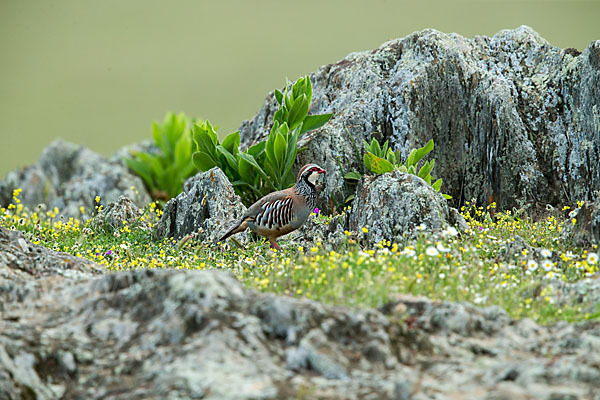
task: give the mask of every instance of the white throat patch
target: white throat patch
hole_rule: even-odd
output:
[[[316,172],[312,172],[308,177],[308,181],[313,185],[315,185],[319,175],[319,173],[315,171]]]

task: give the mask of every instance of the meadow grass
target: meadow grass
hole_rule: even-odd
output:
[[[493,204],[485,208],[468,203],[460,210],[469,227],[464,233],[450,226],[434,236],[422,230],[415,238],[407,239],[402,243],[381,242],[369,248],[359,245],[350,232],[346,232],[346,240],[335,251],[327,250],[322,242],[299,247],[280,239],[281,251],[270,250],[266,241],[251,242],[243,250],[229,243],[209,244],[193,240],[171,240],[153,241],[149,230],[144,230],[141,223],[156,224],[161,212],[155,203],[148,205],[138,223],[126,224],[111,233],[93,227],[90,222],[61,218],[59,209],[45,210],[43,205],[32,211],[25,209],[19,201],[20,190],[16,190],[10,207],[0,209],[0,226],[21,231],[33,243],[94,261],[113,271],[139,268],[222,269],[231,271],[247,286],[261,291],[318,300],[326,303],[356,307],[378,307],[402,295],[425,296],[433,300],[466,301],[482,306],[499,305],[515,318],[528,317],[542,323],[564,320],[571,322],[600,318],[600,305],[571,302],[558,302],[550,282],[574,282],[598,274],[598,255],[596,246],[586,249],[575,247],[560,239],[565,219],[568,207],[536,222],[521,211],[495,211]],[[505,251],[519,237],[533,249],[523,248],[511,255]],[[327,224],[328,217],[312,215]],[[99,204],[94,212],[102,210]]]

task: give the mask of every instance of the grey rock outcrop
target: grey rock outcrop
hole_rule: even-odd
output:
[[[579,207],[570,213],[569,218],[566,222],[562,237],[564,240],[568,240],[579,246],[589,246],[593,244],[600,245],[600,196],[594,202],[586,201]]]
[[[19,233],[0,230],[0,268],[2,303],[0,318],[0,398],[87,399],[111,398],[178,399],[280,399],[284,398],[349,399],[551,398],[591,399],[600,394],[600,325],[596,322],[540,326],[529,320],[514,321],[499,307],[478,308],[466,303],[439,303],[415,297],[402,297],[376,310],[356,310],[327,306],[314,301],[260,293],[245,288],[231,274],[221,271],[142,270],[95,275],[101,270],[88,261],[39,248],[27,242]],[[6,290],[7,284],[21,287],[23,282],[30,282],[29,294],[19,297]]]
[[[440,231],[448,225],[448,217],[449,213],[447,203],[444,198],[422,179],[414,175],[404,173],[396,171],[376,176],[372,175],[365,175],[360,180],[350,214],[349,223],[350,229],[359,233],[360,237],[364,239],[371,244],[377,243],[385,239],[394,242],[402,242],[408,237],[413,237],[420,231],[433,232]],[[361,228],[367,228],[369,232],[363,233]]]
[[[376,50],[351,54],[337,63],[325,66],[310,75],[314,87],[311,113],[331,112],[334,116],[329,123],[301,139],[300,145],[308,145],[307,151],[299,153],[297,165],[313,161],[327,169],[326,191],[337,198],[342,198],[343,179],[338,166],[338,160],[345,170],[357,170],[360,162],[346,128],[362,152],[363,139],[374,137],[382,141],[389,140],[392,148],[406,157],[411,149],[424,145],[432,137],[436,145],[431,155],[436,161],[435,175],[444,178],[443,191],[452,195],[455,203],[475,198],[480,204],[495,201],[501,210],[530,203],[542,209],[547,203],[563,205],[590,198],[594,190],[600,189],[600,119],[597,108],[600,103],[600,41],[593,41],[581,54],[573,49],[561,49],[551,45],[530,28],[523,26],[513,30],[504,30],[492,37],[478,36],[471,39],[427,29],[384,44]],[[276,108],[275,96],[271,93],[256,116],[240,126],[242,145],[247,146],[266,137]]]
[[[140,178],[130,173],[122,163],[115,161],[109,161],[104,157],[82,146],[67,142],[59,139],[50,144],[44,151],[36,164],[9,173],[4,181],[0,181],[0,205],[7,206],[12,200],[13,189],[21,188],[20,201],[32,210],[39,204],[45,204],[51,209],[57,206],[63,216],[87,219],[95,213],[95,197],[100,196],[102,204],[108,204],[122,195],[132,199],[137,206],[144,207],[150,202],[150,198]],[[80,211],[81,205],[86,209],[83,215]]]
[[[85,259],[50,250],[42,246],[36,245],[25,239],[22,233],[0,227],[0,312],[4,311],[4,305],[13,302],[22,302],[30,296],[36,297],[44,292],[44,286],[59,278],[67,278],[75,280],[80,280],[103,273],[107,270],[95,263]]]
[[[144,212],[137,207],[131,200],[121,195],[116,201],[110,203],[97,214],[91,221],[91,226],[97,229],[101,229],[107,232],[112,232],[121,229],[126,225],[132,228],[139,228],[150,231],[149,224],[145,218],[143,220]]]
[[[166,203],[160,222],[155,226],[153,235],[155,239],[162,239],[166,237],[180,238],[186,235],[194,233],[199,240],[214,241],[224,234],[233,222],[240,218],[245,211],[244,207],[225,174],[219,168],[215,167],[208,171],[199,173],[185,182],[183,192]],[[237,235],[243,238],[243,233]]]

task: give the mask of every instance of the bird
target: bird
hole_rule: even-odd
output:
[[[275,239],[297,229],[303,225],[310,214],[315,208],[317,197],[316,183],[320,174],[327,173],[324,169],[315,164],[307,164],[302,167],[297,176],[296,184],[292,187],[271,193],[263,197],[248,208],[240,220],[224,235],[218,240],[222,242],[232,235],[248,229],[269,239],[271,249],[281,250]]]

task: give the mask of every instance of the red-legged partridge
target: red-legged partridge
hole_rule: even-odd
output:
[[[271,248],[280,249],[276,241],[278,237],[291,232],[303,225],[316,206],[317,193],[315,185],[319,175],[327,172],[316,164],[306,164],[298,173],[296,184],[291,188],[271,193],[265,196],[249,207],[239,222],[219,240],[223,241],[234,234],[244,231],[248,228],[270,240]]]

